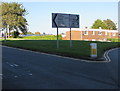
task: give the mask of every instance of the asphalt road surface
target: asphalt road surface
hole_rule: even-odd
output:
[[[83,61],[66,58],[59,57],[45,54],[41,53],[32,52],[30,51],[26,51],[18,49],[5,47],[1,47],[3,48],[2,55],[2,74],[3,78],[2,79],[3,89],[118,89],[118,51],[120,54],[120,49],[118,49],[111,51],[108,55],[110,56],[111,62],[85,62]]]
[[[0,45],[0,91],[2,88],[2,47]]]

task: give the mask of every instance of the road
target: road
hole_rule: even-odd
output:
[[[110,61],[112,62],[85,62],[80,60],[76,60],[67,58],[57,57],[59,56],[47,55],[48,54],[34,52],[17,49],[15,48],[3,47],[2,56],[2,63],[3,85],[3,89],[117,89],[118,87],[118,55],[116,54],[116,50],[112,50],[115,52],[110,52],[109,55],[112,60]]]
[[[2,88],[2,47],[0,45],[0,91]]]

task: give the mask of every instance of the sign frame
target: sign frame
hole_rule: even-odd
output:
[[[56,27],[61,28],[79,28],[79,15],[77,14],[71,14],[57,13],[52,13],[52,28],[58,28]],[[70,25],[73,24],[75,25]]]
[[[52,13],[52,28],[57,28],[57,48],[59,48],[59,44],[58,35],[58,28],[70,28],[70,48],[72,48],[72,42],[71,35],[72,37],[71,32],[71,28],[79,28],[80,27],[79,24],[79,15],[77,14],[72,14],[58,13]]]

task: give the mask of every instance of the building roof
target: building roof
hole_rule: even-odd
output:
[[[99,29],[85,29],[81,31],[100,31],[103,32],[101,31],[113,32],[118,32],[118,30],[111,30]]]

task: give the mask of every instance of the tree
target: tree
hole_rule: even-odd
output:
[[[108,19],[103,21],[106,23],[109,30],[116,30],[116,28],[117,30],[116,25],[112,20]]]
[[[47,33],[43,32],[44,35]]]
[[[39,34],[38,35],[42,33],[38,32],[35,32],[35,34]]]
[[[97,19],[93,24],[91,28],[95,29],[99,29],[100,26],[102,29],[108,29],[107,24],[102,21],[103,20]]]
[[[26,33],[28,34],[33,34],[33,33],[29,31],[29,32]]]
[[[29,31],[28,30],[26,34],[35,34],[33,33]],[[22,35],[24,35],[24,33],[19,33]]]
[[[18,31],[14,31],[12,36],[15,38],[17,38],[20,33]]]
[[[22,4],[17,3],[13,2],[11,3],[2,2],[0,6],[0,8],[2,8],[1,12],[0,10],[0,14],[2,17],[2,23],[0,27],[1,28],[3,28],[7,30],[8,31],[5,31],[10,33],[11,30],[17,31],[15,32],[22,31],[25,35],[27,32],[27,24],[28,26],[27,21],[24,16],[28,13],[27,12],[25,8],[24,8]]]

